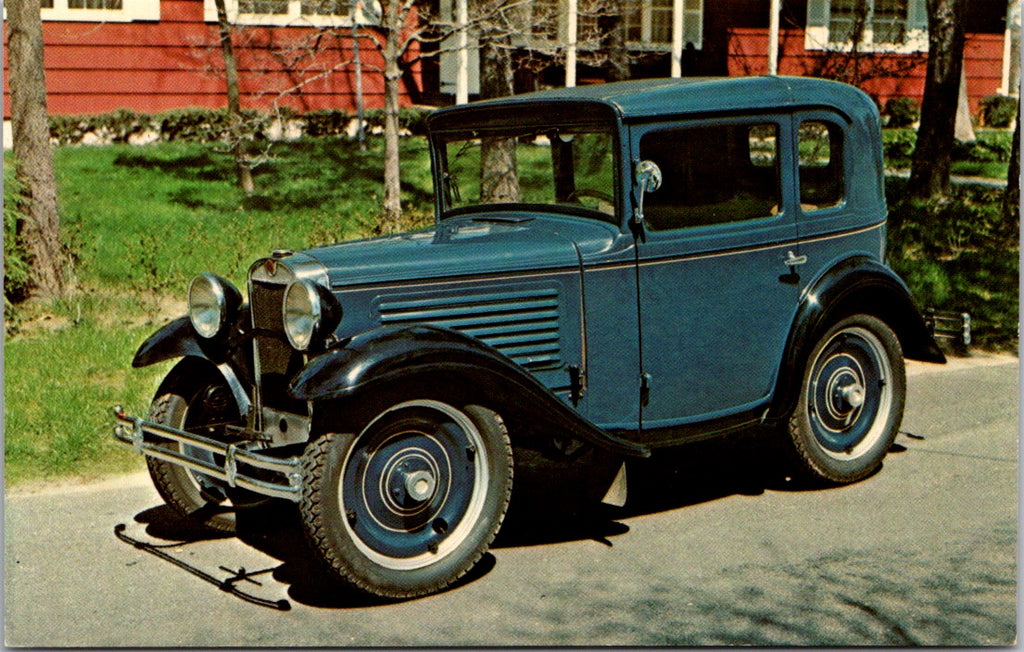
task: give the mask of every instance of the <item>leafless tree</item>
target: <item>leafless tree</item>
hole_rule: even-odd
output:
[[[30,268],[29,295],[48,298],[62,295],[66,288],[64,271],[65,259],[61,246],[57,191],[50,145],[43,60],[43,39],[39,0],[10,0],[6,3],[7,17],[14,158],[18,183],[23,192],[21,211],[24,217],[18,231],[28,255]]]
[[[920,123],[912,164],[908,190],[914,197],[927,198],[947,196],[950,190],[950,174],[956,113],[958,104],[965,38],[963,24],[967,4],[966,0],[927,0],[928,14],[929,48],[925,86]]]
[[[216,5],[221,52],[225,68],[228,103],[228,112],[231,125],[230,141],[236,169],[236,173],[239,186],[246,196],[252,196],[255,191],[251,165],[246,149],[245,119],[240,107],[238,69],[233,42],[233,27],[229,20],[224,0],[214,0]]]

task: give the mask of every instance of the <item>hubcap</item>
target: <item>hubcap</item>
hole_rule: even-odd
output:
[[[370,559],[388,568],[410,570],[431,564],[451,553],[467,536],[481,514],[488,477],[482,437],[475,425],[464,413],[440,402],[423,400],[400,404],[385,412],[372,422],[355,441],[345,462],[339,487],[339,499],[345,524],[357,548]]]
[[[891,375],[891,367],[884,348],[876,336],[866,329],[855,327],[839,332],[822,348],[812,366],[812,380],[807,391],[808,416],[814,437],[826,454],[837,459],[849,459],[857,457],[869,450],[885,432],[892,398],[888,380]]]

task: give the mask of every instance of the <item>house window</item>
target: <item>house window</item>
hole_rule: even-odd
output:
[[[916,52],[927,49],[927,19],[926,0],[809,0],[807,12],[807,28],[804,47],[809,50],[821,50],[834,49],[848,51],[855,46],[862,51]]]
[[[627,41],[630,46],[637,49],[665,49],[672,45],[674,0],[624,0],[624,16]],[[682,39],[684,44],[691,44],[699,50],[702,45],[703,0],[682,0]]]
[[[523,31],[529,33],[540,47],[550,46],[555,43],[568,41],[568,17],[569,9],[567,0],[531,0],[529,7],[529,24]],[[608,11],[601,0],[577,0],[577,26],[576,43],[582,47],[599,45],[601,36],[598,26],[598,19]],[[531,46],[520,39],[520,43]]]
[[[107,22],[156,21],[160,20],[160,0],[98,0],[41,0],[41,16],[44,21]]]
[[[228,18],[233,23],[241,25],[282,25],[348,26],[352,24],[354,15],[359,24],[374,24],[378,22],[380,14],[380,4],[372,0],[361,0],[357,2],[350,0],[225,0]],[[214,0],[204,0],[205,19],[212,23],[218,19]]]

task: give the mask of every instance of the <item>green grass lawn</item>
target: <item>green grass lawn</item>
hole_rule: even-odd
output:
[[[163,323],[184,311],[187,282],[201,271],[215,271],[243,287],[250,262],[279,248],[297,248],[368,235],[379,221],[382,189],[381,141],[373,138],[366,153],[344,140],[312,139],[273,145],[268,160],[256,169],[257,198],[245,202],[234,184],[233,162],[207,144],[169,143],[144,147],[121,146],[57,148],[55,159],[65,240],[76,257],[77,293],[54,304],[19,306],[12,317],[17,326],[4,344],[5,486],[69,475],[92,477],[143,467],[142,458],[112,442],[108,407],[121,403],[142,414],[170,362],[141,370],[131,369],[131,359],[140,343]],[[403,202],[411,226],[432,219],[432,195],[427,148],[423,138],[403,141]]]

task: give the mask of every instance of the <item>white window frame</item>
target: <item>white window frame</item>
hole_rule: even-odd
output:
[[[662,51],[672,47],[672,33],[674,21],[670,15],[670,33],[669,40],[664,42],[652,40],[654,31],[653,20],[653,7],[652,0],[639,0],[641,5],[640,9],[641,23],[641,40],[627,40],[627,48],[635,50],[654,51]],[[694,9],[686,6],[690,3],[682,0],[682,31],[684,48],[687,42],[685,38],[687,28],[695,22],[697,27],[697,39],[693,44],[696,50],[702,50],[703,37],[704,0],[697,0],[698,7]]]
[[[301,0],[288,0],[288,12],[281,14],[240,13],[239,8],[239,0],[225,0],[228,19],[232,24],[238,25],[261,26],[309,26],[350,27],[353,23],[352,14],[347,14],[342,16],[308,15],[301,14]],[[363,5],[373,5],[368,9],[364,8],[356,17],[359,25],[378,25],[381,8],[378,0],[363,0]],[[204,0],[204,18],[206,22],[217,22],[217,12],[214,0]]]
[[[160,21],[160,0],[122,0],[122,9],[92,9],[68,8],[69,0],[53,0],[53,8],[41,8],[41,18],[45,21],[86,22],[117,22]]]
[[[926,0],[908,0],[908,13],[905,19],[905,39],[903,43],[875,43],[872,19],[875,0],[869,0],[869,12],[863,32],[861,43],[857,44],[857,51],[864,52],[907,54],[928,51],[927,17]],[[849,41],[843,43],[830,41],[829,29],[832,0],[810,0],[808,4],[805,37],[805,49],[809,51],[835,51],[850,52],[855,44]]]

